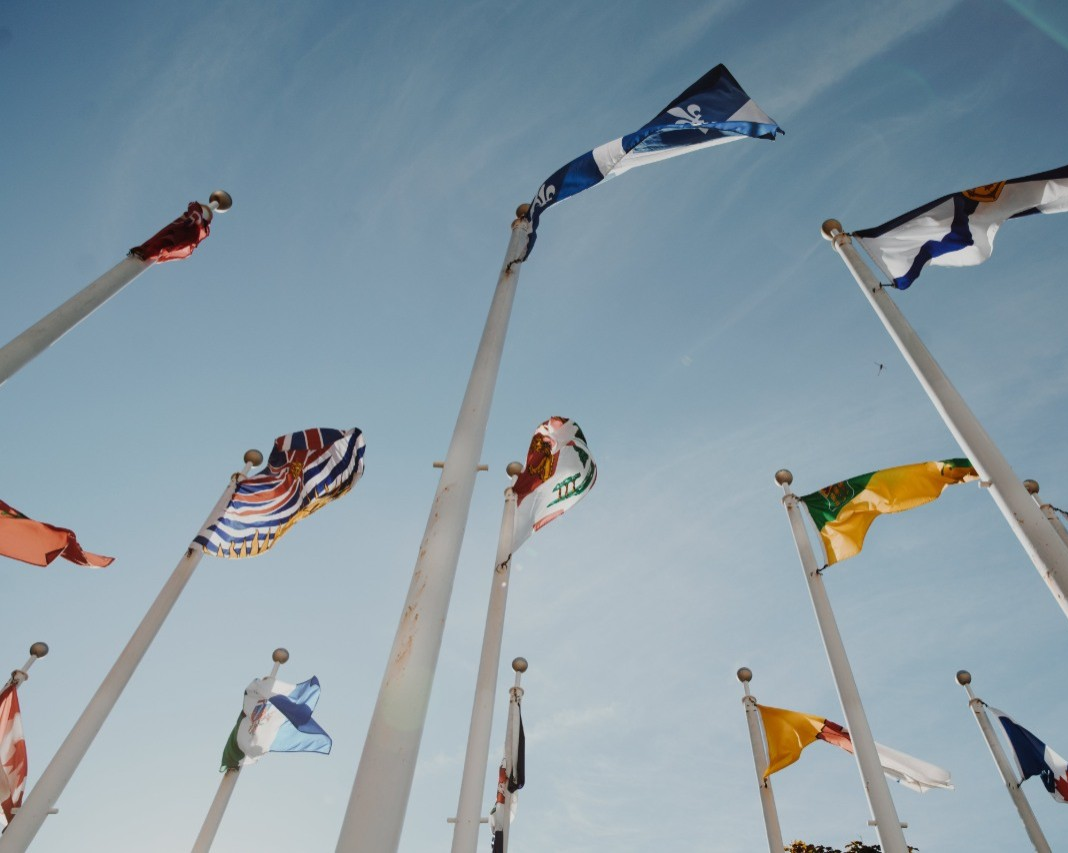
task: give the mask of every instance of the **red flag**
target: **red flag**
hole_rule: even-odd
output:
[[[21,806],[27,774],[27,757],[16,687],[15,683],[10,683],[0,694],[0,810],[2,814],[0,819],[6,827],[13,817],[13,810]]]
[[[73,531],[30,519],[6,503],[0,500],[0,555],[35,565],[46,566],[60,556],[81,566],[96,567],[107,567],[115,559],[83,551]]]
[[[188,257],[202,240],[209,236],[211,213],[198,202],[190,202],[186,212],[140,246],[133,248],[129,252],[145,261],[164,262]]]

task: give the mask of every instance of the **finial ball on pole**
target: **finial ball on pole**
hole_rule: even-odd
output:
[[[520,219],[524,219],[528,217],[530,209],[529,203],[524,203],[519,205],[516,209],[516,217]]]
[[[1039,483],[1032,479],[1027,479],[1023,481],[1024,487],[1028,493],[1033,495],[1039,493]]]
[[[960,685],[965,686],[971,683],[972,678],[970,672],[965,670],[961,670],[956,673],[956,680]]]
[[[780,469],[774,475],[776,483],[780,485],[780,486],[793,484],[793,474],[787,469]]]
[[[521,462],[513,461],[506,466],[506,473],[512,477],[517,477],[524,471],[524,466]]]
[[[840,221],[833,219],[828,219],[821,225],[821,232],[824,238],[828,240],[833,240],[837,233],[843,233],[843,229]]]
[[[250,449],[244,454],[243,461],[248,464],[255,466],[262,464],[263,460],[263,456],[261,452],[255,449]]]
[[[279,664],[285,664],[289,659],[289,653],[287,649],[283,648],[276,648],[272,654],[272,661]]]
[[[223,190],[214,190],[209,197],[209,202],[216,202],[216,212],[224,212],[230,209],[233,203],[232,196],[227,192]]]
[[[752,670],[747,667],[743,667],[737,670],[737,677],[740,682],[746,683],[750,682],[753,676]]]
[[[29,652],[30,656],[36,658],[42,658],[48,654],[49,648],[47,644],[43,642],[36,642],[31,645]]]
[[[526,659],[522,657],[517,657],[512,662],[512,667],[515,672],[520,673],[524,673],[528,667],[528,663]]]

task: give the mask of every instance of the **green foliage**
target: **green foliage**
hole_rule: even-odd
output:
[[[796,839],[789,846],[784,848],[784,853],[881,853],[881,848],[878,844],[870,845],[858,840],[848,842],[843,850],[823,845],[813,845]],[[919,853],[919,849],[910,846],[907,850]]]

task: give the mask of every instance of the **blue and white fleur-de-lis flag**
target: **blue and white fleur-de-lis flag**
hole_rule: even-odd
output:
[[[853,235],[898,289],[906,289],[917,279],[926,264],[945,266],[971,266],[984,262],[990,257],[996,232],[1006,220],[1041,213],[1056,213],[1068,210],[1068,165],[1042,173],[980,186],[942,197],[876,227],[857,231]]]
[[[531,231],[523,260],[528,256],[534,244],[540,217],[548,207],[631,168],[708,147],[749,137],[771,139],[784,132],[746,93],[722,63],[712,69],[675,99],[654,118],[635,132],[597,147],[562,167],[542,184],[530,205]]]

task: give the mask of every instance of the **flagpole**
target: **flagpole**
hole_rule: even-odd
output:
[[[518,462],[510,462],[505,470],[513,480],[504,493],[505,498],[479,666],[451,849],[452,853],[475,853],[477,848],[491,735],[493,709],[497,684],[509,581],[516,501],[513,485],[524,466]]]
[[[211,847],[236,784],[240,767],[227,768],[222,777],[219,787],[192,848],[192,853],[208,853]],[[289,654],[285,648],[276,648],[272,654],[273,666],[269,678],[273,680],[277,675],[280,665],[288,662]]]
[[[0,837],[0,852],[25,851],[38,832],[49,810],[56,802],[105,721],[192,574],[203,553],[201,549],[191,544],[188,548],[107,675],[6,830]],[[249,449],[244,456],[245,466],[241,472],[234,474],[216,505],[212,509],[205,524],[216,520],[228,503],[237,485],[253,465],[260,465],[264,459],[259,451]]]
[[[150,267],[155,261],[141,259],[131,253],[116,265],[46,316],[0,348],[0,385],[4,384],[8,379]],[[210,222],[215,211],[224,212],[232,206],[232,199],[226,191],[217,190],[212,193],[208,204],[201,207],[206,211],[205,220]]]
[[[1062,521],[1058,518],[1052,505],[1041,500],[1039,496],[1039,486],[1038,482],[1032,479],[1023,480],[1024,487],[1049,521],[1058,536],[1065,544],[1068,548],[1068,530],[1066,530]]]
[[[770,781],[764,774],[769,765],[756,699],[750,693],[749,684],[753,674],[749,668],[744,667],[737,670],[737,678],[743,685],[745,694],[742,700],[745,711],[750,736],[763,816],[770,853],[781,853],[785,848],[783,841],[773,792]]]
[[[971,686],[971,676],[968,671],[962,670],[956,674],[956,680],[967,692],[969,699],[969,705],[975,717],[1003,781],[1024,825],[1025,830],[1037,853],[1051,853],[1051,849],[1022,790],[1015,773],[996,736],[985,711],[985,703],[974,695]]]
[[[392,649],[389,656],[337,844],[338,853],[361,851],[395,853],[399,844],[466,522],[507,329],[520,271],[520,262],[531,227],[525,216],[527,205],[521,205],[511,226],[511,236],[431,509]]]
[[[515,794],[510,787],[511,779],[515,773],[520,725],[518,709],[525,691],[520,687],[521,675],[529,668],[526,658],[518,657],[512,661],[512,667],[516,674],[514,686],[509,691],[510,697],[507,721],[505,750],[508,781],[505,787],[503,809],[503,844],[502,853],[508,853],[512,800]]]
[[[789,487],[794,479],[790,471],[781,468],[775,475],[776,482],[784,489],[783,505],[786,509],[796,547],[805,575],[817,620],[854,748],[854,752],[868,801],[884,853],[908,853],[901,824],[887,784],[855,680],[822,579],[822,575],[810,543],[799,507],[799,500]]]
[[[47,655],[49,651],[48,645],[43,642],[36,642],[31,645],[29,652],[30,657],[22,667],[12,671],[10,678],[7,685],[14,684],[19,686],[27,681],[29,677],[28,671],[37,660]]]
[[[1001,453],[892,300],[853,246],[850,235],[842,231],[841,223],[832,219],[823,222],[822,233],[833,245],[921,384],[945,423],[982,478],[984,486],[988,486],[992,497],[1064,613],[1068,615],[1068,548],[1051,528]]]

